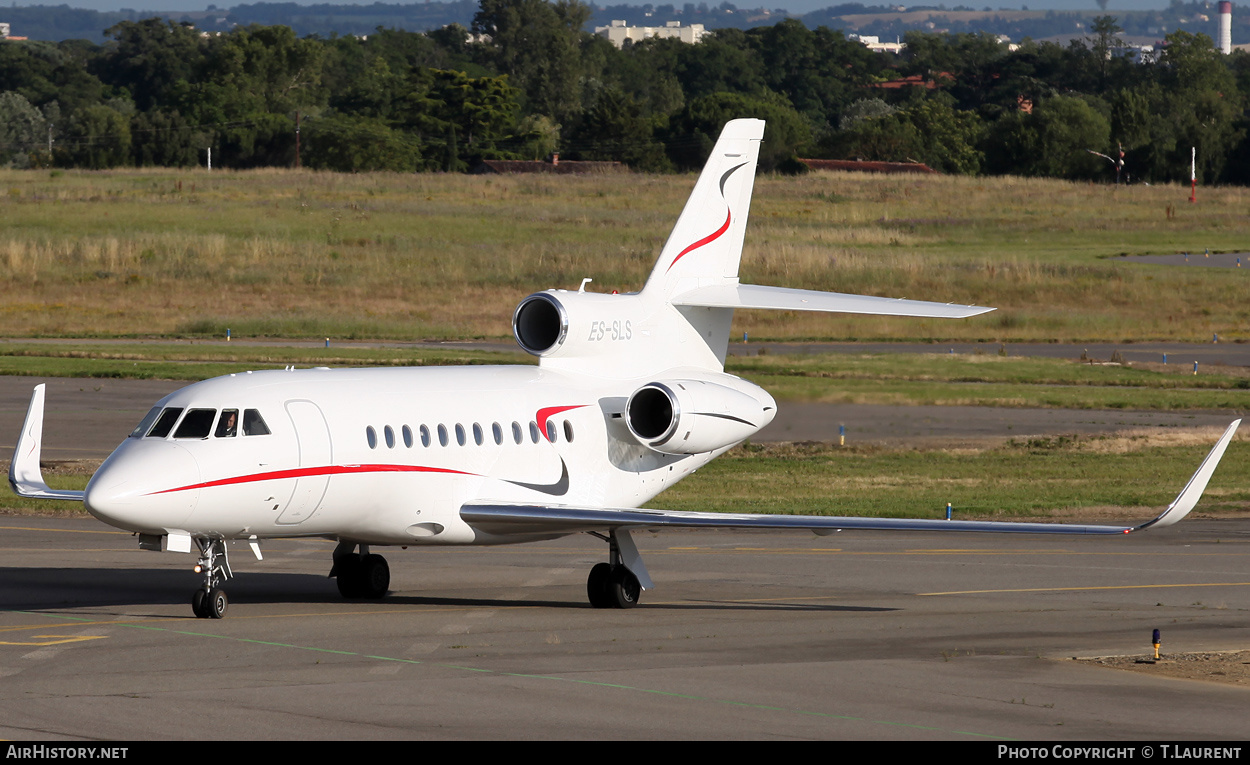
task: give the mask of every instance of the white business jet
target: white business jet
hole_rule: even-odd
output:
[[[231,374],[191,385],[162,398],[93,476],[84,491],[51,490],[40,473],[44,388],[36,387],[12,463],[9,483],[21,496],[84,501],[87,511],[107,524],[137,533],[140,548],[188,553],[197,547],[203,583],[191,600],[197,617],[222,618],[229,602],[221,585],[232,576],[226,542],[245,539],[259,560],[262,539],[317,536],[338,541],[330,574],[346,598],[379,598],[389,591],[389,567],[373,546],[510,544],[587,533],[608,543],[608,558],[591,569],[586,588],[592,606],[631,608],[653,586],[630,532],[669,527],[839,530],[890,529],[1078,534],[1118,534],[1176,523],[1195,505],[1238,425],[1233,422],[1180,496],[1160,517],[1135,527],[678,512],[639,508],[653,497],[771,422],[777,406],[767,391],[723,371],[733,310],[776,309],[945,318],[973,317],[987,308],[740,284],[738,268],[764,122],[745,118],[726,125],[644,289],[627,295],[551,290],[526,296],[513,313],[514,334],[521,348],[539,357],[539,366],[279,370]]]

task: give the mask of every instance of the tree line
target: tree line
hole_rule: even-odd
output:
[[[1015,51],[988,34],[907,33],[902,55],[879,54],[827,27],[809,28],[794,18],[746,30],[719,28],[698,45],[652,39],[620,49],[584,30],[591,10],[579,0],[481,0],[469,29],[455,24],[423,34],[382,28],[367,36],[298,36],[286,25],[252,25],[212,34],[160,18],[122,22],[108,29],[106,42],[7,42],[0,45],[0,163],[18,167],[194,166],[204,164],[209,147],[216,167],[296,166],[341,171],[465,171],[484,159],[541,159],[557,151],[562,159],[617,160],[643,171],[685,170],[700,167],[725,120],[748,115],[769,121],[760,163],[767,170],[802,171],[796,156],[923,162],[941,171],[1112,180],[1121,149],[1126,181],[1188,181],[1192,146],[1202,182],[1244,183],[1250,175],[1246,104],[1250,89],[1250,55],[1221,55],[1205,35],[1173,31],[1157,59],[1142,59],[1121,45],[1116,18],[1098,17],[1086,36],[1067,45],[1026,41]]]

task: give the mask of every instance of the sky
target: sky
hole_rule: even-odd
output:
[[[116,11],[123,7],[147,10],[174,11],[203,11],[210,3],[205,0],[24,0],[20,2],[12,1],[13,5],[30,6],[44,5],[53,6],[64,5],[100,11]],[[968,7],[1019,10],[1023,4],[1031,10],[1093,10],[1098,7],[1094,0],[1015,0],[1011,3],[999,0],[925,0],[913,4],[938,5],[944,3],[949,7],[963,5]],[[910,5],[904,0],[731,0],[737,7],[756,7],[783,8],[793,13],[804,14],[844,2],[861,2],[866,5],[885,5],[891,2]],[[1167,0],[1110,0],[1106,12],[1114,16],[1115,11],[1161,9],[1168,6]],[[345,0],[293,0],[302,5],[310,5],[326,2],[337,4],[372,4],[374,0],[353,3]],[[234,0],[219,0],[214,5],[225,10],[238,3]],[[655,5],[670,3],[679,7],[685,0],[649,0]],[[594,5],[611,5],[622,4],[622,0],[596,0]],[[631,5],[643,5],[645,2],[624,2]],[[3,21],[3,11],[0,5],[0,21]],[[385,2],[402,2],[402,0],[381,0]],[[711,6],[719,3],[707,0]]]

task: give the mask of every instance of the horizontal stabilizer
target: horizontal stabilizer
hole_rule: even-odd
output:
[[[985,313],[996,309],[986,307],[879,297],[743,284],[728,284],[697,288],[674,297],[671,302],[675,305],[692,307],[810,311],[932,318],[965,318]]]
[[[44,410],[45,384],[35,386],[24,424],[15,449],[9,472],[9,481],[14,493],[23,497],[45,499],[83,501],[85,491],[59,490],[48,488],[42,476],[40,464]]]
[[[470,503],[461,507],[461,518],[471,526],[483,532],[498,536],[551,534],[657,528],[789,529],[830,532],[844,529],[981,532],[1076,535],[1100,535],[1121,534],[1174,524],[1185,516],[1196,504],[1241,422],[1237,420],[1229,426],[1175,501],[1160,515],[1151,521],[1135,526],[1090,525],[1082,524],[855,517],[712,513],[644,509],[557,505],[530,505],[501,502]]]

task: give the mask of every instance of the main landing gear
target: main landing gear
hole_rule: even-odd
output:
[[[369,553],[368,545],[360,544],[360,553],[355,553],[356,543],[342,540],[335,549],[333,566],[329,576],[336,577],[339,591],[343,597],[351,599],[378,599],[384,597],[389,589],[390,578],[389,567],[383,556]]]
[[[642,591],[651,587],[651,582],[627,530],[616,530],[605,536],[596,532],[589,533],[608,542],[610,547],[609,562],[596,564],[591,570],[587,582],[587,593],[590,604],[595,608],[617,608],[626,609],[634,607],[639,601]]]
[[[204,585],[192,595],[192,608],[196,617],[219,619],[225,615],[229,602],[225,592],[219,586],[233,576],[229,566],[227,548],[224,540],[196,537],[195,541],[200,551],[200,557],[194,571],[204,575]]]

